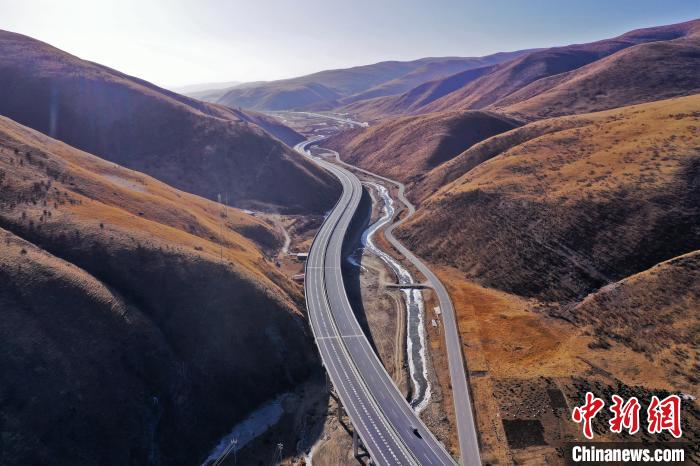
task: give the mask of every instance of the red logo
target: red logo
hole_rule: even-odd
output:
[[[613,405],[609,408],[613,413],[613,417],[609,422],[611,432],[618,433],[622,432],[623,428],[627,429],[630,434],[636,434],[639,430],[639,413],[641,405],[639,403],[637,397],[632,397],[625,403],[623,399],[617,395],[612,395]]]
[[[586,403],[581,407],[575,407],[572,413],[572,418],[575,423],[583,423],[583,432],[585,437],[589,439],[593,439],[592,420],[603,407],[605,403],[602,399],[596,397],[590,392],[586,392]]]
[[[682,434],[681,423],[681,398],[677,395],[669,395],[661,401],[657,396],[653,396],[647,409],[647,431],[651,434],[657,434],[667,430],[676,438],[680,438]],[[631,397],[626,401],[618,395],[612,395],[612,404],[609,408],[613,415],[608,423],[611,432],[620,433],[625,429],[632,435],[637,433],[640,429],[639,415],[641,407],[637,397]],[[592,421],[605,405],[603,400],[594,396],[590,391],[585,394],[585,402],[583,406],[574,407],[572,414],[573,421],[582,425],[583,435],[588,439],[593,439]]]
[[[680,422],[680,415],[681,401],[679,395],[671,395],[660,401],[657,396],[653,396],[647,411],[647,417],[648,425],[647,429],[650,434],[659,433],[667,429],[675,438],[681,438],[682,432]]]

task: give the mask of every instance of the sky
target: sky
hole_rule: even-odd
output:
[[[228,81],[252,81],[288,78],[326,69],[341,68],[387,60],[407,60],[430,56],[480,56],[496,52],[586,42],[615,36],[632,29],[680,22],[700,17],[700,0],[509,0],[198,0],[0,0],[0,28],[37,38],[78,56],[170,88],[191,84]]]

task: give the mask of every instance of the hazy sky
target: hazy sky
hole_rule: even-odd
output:
[[[25,34],[40,39],[76,55],[165,86],[233,80],[247,81],[285,78],[330,68],[346,67],[386,60],[403,60],[429,56],[478,56],[495,52],[589,41],[616,35],[635,28],[679,22],[700,17],[700,0],[589,0],[573,1],[551,0],[255,0],[0,0],[0,28]]]

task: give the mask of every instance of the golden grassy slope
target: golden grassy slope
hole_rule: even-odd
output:
[[[224,207],[206,199],[174,189],[148,176],[105,161],[22,126],[4,117],[0,117],[0,134],[2,138],[4,156],[0,164],[6,175],[3,186],[3,201],[18,210],[21,206],[17,201],[43,194],[47,205],[23,207],[23,210],[56,211],[51,217],[44,216],[47,227],[51,227],[56,215],[67,216],[66,220],[103,222],[107,228],[120,227],[129,232],[146,232],[156,240],[168,241],[190,249],[200,245],[204,254],[219,254],[219,243],[226,245],[230,259],[256,273],[260,273],[260,267],[254,264],[262,259],[260,246],[275,247],[279,240],[268,224],[235,208],[226,209],[226,218],[221,217]],[[43,187],[35,188],[36,183],[43,183]],[[222,231],[221,226],[222,220],[227,227]],[[237,232],[248,232],[249,238]],[[9,211],[4,213],[10,222]],[[65,210],[54,206],[65,206]]]
[[[280,274],[266,255],[281,244],[269,224],[230,207],[223,218],[221,206],[77,150],[4,118],[0,118],[0,227],[3,241],[0,250],[1,367],[3,375],[0,408],[12,435],[3,437],[1,447],[10,464],[42,464],[50,457],[52,464],[145,464],[153,451],[167,464],[190,464],[201,460],[216,439],[261,402],[303,380],[316,365],[315,353],[299,312],[302,297],[298,286]],[[151,426],[157,427],[151,441]]]
[[[609,285],[588,296],[574,306],[569,306],[561,310],[559,315],[566,317],[580,326],[590,326],[592,334],[599,338],[598,345],[604,347],[610,345],[610,341],[618,342],[647,357],[660,362],[668,380],[687,389],[700,383],[697,370],[700,366],[700,260],[700,251],[695,251],[661,263],[649,269]]]
[[[415,219],[399,231],[402,238],[432,262],[454,301],[468,367],[484,461],[495,463],[560,464],[563,460],[556,448],[563,442],[582,441],[580,428],[569,421],[571,407],[579,404],[588,389],[608,400],[613,392],[647,401],[653,393],[662,397],[671,392],[697,393],[699,303],[698,250],[700,240],[700,95],[573,117],[557,118],[529,124],[485,141],[437,169],[472,166],[431,197],[429,188],[417,183],[427,193]],[[695,444],[700,435],[697,402],[688,400],[683,403],[684,440]],[[614,436],[605,429],[606,412],[595,427],[598,441],[669,441],[668,436]],[[544,444],[531,440],[523,445],[508,439],[522,421],[531,422],[519,432],[541,429]],[[560,409],[551,399],[551,393],[560,393],[568,406]]]
[[[503,140],[502,150],[426,199],[416,215],[399,233],[416,251],[435,262],[454,266],[484,284],[522,295],[555,300],[575,299],[602,285],[640,271],[664,260],[699,248],[698,213],[700,190],[697,178],[700,153],[700,94],[599,113],[544,121],[530,124],[486,141],[483,145]]]

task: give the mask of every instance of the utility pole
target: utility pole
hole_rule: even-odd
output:
[[[233,436],[229,445],[225,450],[222,455],[213,462],[211,466],[220,466],[225,460],[232,451],[234,455],[234,465],[237,465],[237,448],[238,438]]]

